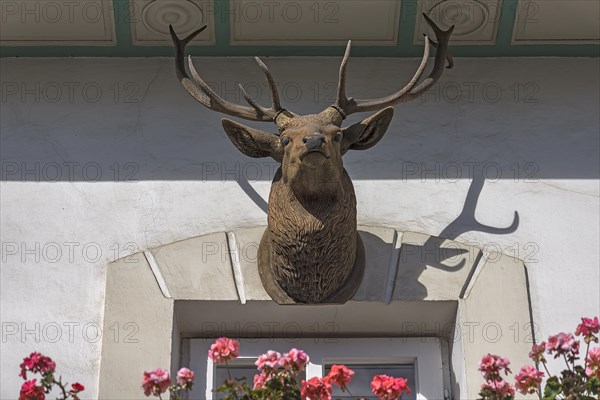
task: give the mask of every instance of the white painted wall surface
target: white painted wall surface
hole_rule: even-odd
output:
[[[38,350],[57,360],[59,373],[70,380],[78,379],[87,386],[86,399],[97,395],[101,343],[94,327],[102,325],[105,264],[137,251],[202,234],[264,224],[267,216],[244,192],[235,180],[246,175],[252,187],[266,200],[274,162],[250,159],[237,152],[222,131],[219,114],[203,109],[178,84],[171,59],[2,59],[2,78],[1,309],[2,331],[1,398],[16,398],[21,381],[17,374],[21,358]],[[515,255],[529,266],[534,321],[538,324],[537,338],[561,331],[573,330],[581,316],[597,315],[600,308],[599,209],[599,59],[457,59],[455,68],[446,72],[439,86],[422,99],[397,106],[394,120],[382,142],[370,150],[348,154],[344,163],[356,186],[359,225],[381,225],[439,235],[460,214],[471,180],[470,165],[487,165],[486,176],[475,213],[479,222],[500,228],[511,224],[514,210],[521,216],[516,231],[502,235],[475,231],[464,218],[453,226],[459,240]],[[284,106],[298,113],[318,112],[330,103],[337,79],[338,58],[266,59],[281,87]],[[348,94],[359,98],[383,96],[409,79],[419,61],[402,59],[352,59],[349,67]],[[245,82],[251,95],[268,104],[267,90],[260,71],[250,58],[233,59],[214,58],[195,61],[205,79],[231,91],[226,98],[236,100],[235,81]],[[121,326],[106,334],[121,340],[129,333]],[[503,335],[515,335],[514,327],[503,327]],[[274,126],[266,123],[251,125],[274,131]],[[525,330],[520,326],[518,340],[524,340]],[[463,168],[457,177],[456,164]],[[351,116],[351,123],[363,116]],[[503,179],[496,179],[498,167]]]

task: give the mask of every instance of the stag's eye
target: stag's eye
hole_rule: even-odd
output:
[[[343,135],[341,131],[335,134],[334,139],[336,142],[340,142],[342,139]]]
[[[289,137],[285,136],[281,138],[281,141],[284,146],[288,145],[290,142],[290,141]]]

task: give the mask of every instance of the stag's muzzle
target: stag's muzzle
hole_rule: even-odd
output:
[[[325,136],[321,134],[314,134],[312,135],[306,136],[303,138],[303,142],[304,142],[308,151],[320,149],[325,142],[326,140]]]

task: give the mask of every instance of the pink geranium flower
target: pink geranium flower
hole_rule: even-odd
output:
[[[533,345],[530,352],[529,353],[529,357],[535,362],[545,362],[545,359],[543,355],[546,349],[546,342],[542,342],[542,343],[536,345],[536,344]]]
[[[515,385],[516,389],[523,394],[530,394],[535,393],[539,385],[541,384],[544,373],[539,371],[532,366],[528,365],[522,367],[519,373],[515,377],[516,382]]]
[[[371,382],[372,393],[377,396],[381,400],[388,400],[400,398],[403,392],[410,394],[411,391],[407,384],[407,379],[401,378],[396,378],[385,375],[376,375]]]
[[[600,333],[600,323],[597,315],[594,319],[588,318],[582,318],[582,322],[576,327],[575,334],[577,336],[584,336],[584,341],[587,343],[593,342],[598,342],[598,337],[594,335]]]
[[[29,357],[24,358],[22,363],[20,365],[21,371],[19,375],[24,379],[26,379],[26,372],[29,371],[35,373],[41,373],[42,375],[52,373],[54,373],[56,366],[55,362],[49,357],[47,357],[37,352],[32,352]]]
[[[585,367],[586,367],[585,371],[587,376],[590,377],[596,376],[595,377],[600,380],[600,348],[593,348],[589,350],[589,351],[585,361]]]
[[[235,340],[223,337],[216,340],[214,344],[212,344],[208,352],[208,357],[216,363],[223,363],[234,359],[239,356],[239,342]]]
[[[191,389],[194,381],[194,372],[184,367],[179,370],[177,374],[176,379],[179,385],[186,389]]]
[[[151,372],[144,371],[144,377],[143,375],[142,387],[146,396],[158,396],[163,393],[167,390],[171,383],[169,372],[165,369],[161,368],[157,368]]]
[[[282,366],[282,358],[280,353],[272,350],[268,350],[267,353],[260,355],[255,363],[255,364],[260,371],[265,368],[274,369],[278,368],[278,367]]]
[[[325,378],[329,383],[338,385],[344,392],[346,388],[350,382],[353,375],[355,374],[354,371],[348,368],[344,365],[333,365],[329,373]]]
[[[575,340],[571,333],[565,333],[561,332],[556,335],[549,337],[546,347],[548,354],[555,352],[555,358],[561,355],[565,355],[570,352],[574,354],[578,354],[579,346],[579,342]]]
[[[314,377],[306,381],[302,380],[301,387],[301,396],[303,400],[332,400],[332,388],[331,384],[324,379],[318,377]]]
[[[309,361],[309,357],[304,351],[293,348],[289,352],[285,353],[281,359],[281,365],[286,369],[295,372],[304,371],[305,367]]]
[[[264,370],[254,376],[254,385],[253,389],[255,390],[262,389],[265,387],[266,382],[267,382],[270,375],[267,371]]]
[[[509,368],[510,362],[507,358],[503,358],[489,353],[483,357],[479,365],[479,371],[483,372],[484,378],[488,381],[498,381],[502,380],[500,375],[503,370],[506,375],[511,372]]]
[[[490,391],[495,394],[496,398],[500,399],[509,396],[514,397],[515,393],[514,388],[506,381],[502,380],[502,381],[487,382],[481,385],[481,389],[485,391],[485,390]]]
[[[43,387],[36,385],[36,379],[24,382],[21,387],[19,396],[19,400],[45,400],[45,396]]]

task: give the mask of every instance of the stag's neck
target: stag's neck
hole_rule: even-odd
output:
[[[307,172],[298,172],[292,179],[287,180],[283,176],[284,183],[294,197],[300,202],[307,205],[313,204],[317,205],[321,205],[338,202],[344,196],[346,187],[348,182],[344,182],[343,178],[348,176],[344,173],[342,175],[333,173],[316,173],[309,171]]]
[[[299,180],[292,182],[287,182],[282,176],[281,169],[275,175],[271,189],[269,204],[270,211],[281,212],[286,216],[294,215],[298,217],[310,214],[320,220],[327,217],[332,213],[345,213],[350,211],[348,218],[352,217],[356,204],[356,200],[352,183],[347,173],[344,169],[338,179],[318,182],[307,182],[303,180]]]
[[[332,204],[337,202],[344,196],[344,189],[342,184],[339,181],[335,183],[324,183],[317,187],[310,185],[306,185],[304,182],[292,183],[286,186],[289,188],[290,194],[298,200],[301,204],[312,205],[310,204],[319,205]]]

